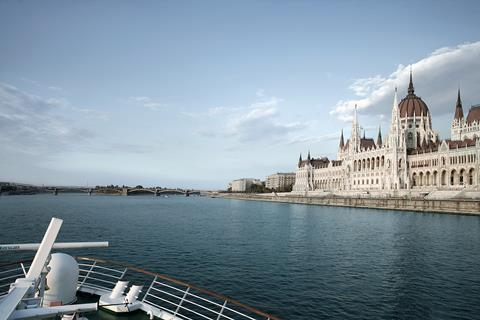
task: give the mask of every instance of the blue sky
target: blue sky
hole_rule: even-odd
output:
[[[89,185],[102,184],[135,184],[205,188],[223,188],[230,180],[241,177],[264,177],[272,172],[294,170],[300,152],[335,158],[340,130],[349,135],[351,112],[355,103],[359,104],[359,116],[367,136],[376,136],[379,124],[387,135],[394,87],[398,85],[400,98],[405,94],[409,65],[413,67],[415,90],[428,104],[433,117],[433,126],[447,139],[458,86],[462,89],[464,107],[480,103],[480,21],[480,1],[468,1],[217,1],[1,1],[0,9],[0,180],[47,184]]]

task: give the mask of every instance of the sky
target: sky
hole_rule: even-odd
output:
[[[353,107],[358,104],[359,120],[367,136],[376,137],[380,125],[384,136],[388,133],[394,90],[398,86],[399,98],[405,97],[410,67],[413,72],[415,91],[429,106],[434,127],[443,139],[449,138],[458,87],[461,91],[465,114],[471,105],[480,104],[480,1],[56,1],[7,1],[0,1],[0,181],[55,185],[135,185],[214,189],[225,188],[230,180],[245,177],[264,178],[271,173],[295,171],[299,155],[326,156],[335,160],[341,130],[349,137]]]

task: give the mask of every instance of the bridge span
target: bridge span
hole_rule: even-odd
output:
[[[60,193],[87,193],[91,195],[93,194],[116,195],[128,196],[139,195],[151,194],[155,196],[166,195],[183,195],[187,196],[194,195],[201,195],[201,191],[197,190],[170,189],[154,188],[130,188],[126,187],[122,188],[109,189],[77,188],[52,187],[48,188],[45,188],[45,191],[52,194],[57,195]]]
[[[174,189],[170,189],[148,188],[122,188],[121,194],[124,196],[138,195],[143,194],[149,194],[149,193],[156,196],[172,194],[189,196],[192,195],[200,195],[201,192],[198,190],[190,190]]]

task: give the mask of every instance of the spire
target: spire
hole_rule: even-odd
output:
[[[342,150],[344,147],[344,141],[343,128],[341,131],[340,144],[339,146]]]
[[[310,162],[311,158],[310,153],[310,151],[308,151],[307,161]]]
[[[349,142],[349,147],[351,151],[356,152],[360,149],[360,143],[361,135],[360,128],[358,122],[357,109],[357,105],[355,104],[353,121],[352,122],[351,136]]]
[[[399,145],[401,138],[401,131],[400,114],[398,106],[398,103],[397,88],[395,87],[394,99],[392,109],[392,115],[389,135],[388,136],[389,138],[387,142],[388,145],[397,146]]]
[[[302,161],[302,154],[300,153],[299,159],[299,163],[303,162]]]
[[[394,108],[397,109],[398,109],[398,102],[397,91],[397,87],[395,87],[394,103]]]
[[[410,65],[410,80],[408,89],[408,93],[409,95],[413,95],[414,93],[414,88],[412,78],[412,68]]]
[[[395,87],[395,91],[393,104],[392,109],[392,122],[395,121],[398,116],[398,102],[397,91],[397,87]]]
[[[379,129],[377,139],[377,147],[381,147],[382,145],[382,139],[381,130],[381,126],[379,126]]]
[[[358,121],[357,120],[357,104],[355,104],[354,113],[354,122],[356,125]]]
[[[460,93],[460,89],[458,89],[458,93],[456,105],[455,112],[454,120],[455,119],[459,120],[464,118],[462,103]]]

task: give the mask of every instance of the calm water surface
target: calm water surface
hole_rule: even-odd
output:
[[[0,196],[0,243],[25,242],[39,242],[52,216],[65,219],[59,238],[60,241],[110,241],[110,248],[69,252],[123,261],[153,271],[170,275],[223,294],[285,319],[480,319],[480,218],[476,217],[327,207],[176,196],[167,198],[147,196],[128,197],[73,195],[62,194],[56,197],[49,195],[21,196]],[[0,263],[13,258],[2,253]]]

